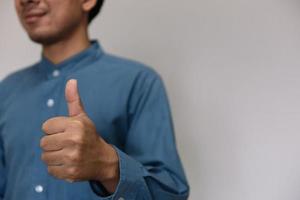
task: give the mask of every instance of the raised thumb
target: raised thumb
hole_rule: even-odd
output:
[[[65,96],[68,108],[69,116],[73,117],[83,113],[85,113],[83,105],[78,91],[77,80],[75,79],[71,79],[66,83],[65,92]]]

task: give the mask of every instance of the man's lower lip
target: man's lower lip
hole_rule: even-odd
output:
[[[36,22],[43,16],[29,16],[31,17],[26,17],[25,20],[26,23],[31,24]]]

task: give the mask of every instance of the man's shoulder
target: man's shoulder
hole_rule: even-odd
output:
[[[105,55],[102,60],[107,68],[118,71],[123,74],[126,75],[131,76],[141,76],[154,77],[159,78],[159,75],[155,69],[151,66],[133,59],[123,57],[111,54],[105,54]]]
[[[33,73],[35,69],[37,64],[33,64],[16,70],[11,72],[5,76],[4,77],[0,82],[1,88],[6,87],[4,88],[8,88],[15,87],[17,83],[18,85],[22,84],[27,79],[28,81],[28,76]]]

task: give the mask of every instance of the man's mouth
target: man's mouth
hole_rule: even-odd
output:
[[[46,12],[38,10],[32,10],[32,11],[25,13],[23,19],[24,17],[24,21],[28,24],[32,24],[37,22],[42,17],[46,14]]]

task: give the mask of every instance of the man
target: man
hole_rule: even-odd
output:
[[[116,57],[105,53],[97,41],[90,41],[88,34],[88,25],[100,10],[103,0],[15,0],[16,11],[23,26],[31,40],[42,45],[42,58],[38,63],[11,74],[1,82],[0,93],[0,200],[43,200],[49,199],[58,200],[143,199],[187,199],[189,189],[176,149],[170,110],[162,80],[152,69],[136,62]]]

